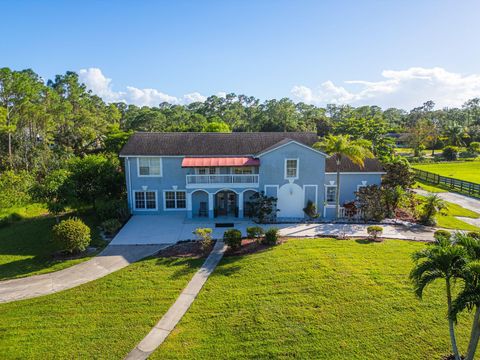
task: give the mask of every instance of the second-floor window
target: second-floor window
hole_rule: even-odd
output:
[[[209,168],[204,167],[202,168],[196,168],[196,174],[199,175],[213,175],[218,174],[218,168],[214,167],[207,167]]]
[[[139,172],[139,176],[161,176],[161,160],[162,159],[153,157],[151,158],[139,158],[138,160]]]
[[[251,167],[236,167],[234,168],[233,169],[233,173],[236,174],[253,174],[253,168]]]
[[[285,164],[285,178],[298,178],[298,159],[286,159]]]

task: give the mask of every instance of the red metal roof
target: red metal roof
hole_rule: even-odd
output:
[[[182,167],[216,167],[239,166],[237,167],[246,166],[260,166],[260,160],[249,157],[185,157],[182,161]]]

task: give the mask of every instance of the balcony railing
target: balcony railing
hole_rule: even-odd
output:
[[[216,187],[228,185],[232,185],[237,187],[241,187],[258,186],[259,180],[259,175],[255,174],[227,174],[223,175],[186,175],[186,183],[188,188],[196,187]]]

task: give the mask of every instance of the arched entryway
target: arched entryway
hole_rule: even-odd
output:
[[[209,216],[208,205],[208,201],[209,201],[207,192],[203,190],[197,190],[192,193],[192,216],[195,217],[207,217]]]
[[[214,217],[238,217],[239,208],[238,207],[238,194],[231,190],[225,189],[226,190],[221,190],[216,193],[214,199]]]

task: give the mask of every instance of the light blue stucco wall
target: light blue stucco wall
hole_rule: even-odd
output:
[[[259,179],[259,187],[239,188],[232,187],[224,188],[209,188],[204,190],[209,194],[214,194],[221,190],[232,190],[238,194],[245,193],[249,190],[266,191],[269,196],[276,196],[278,190],[282,185],[289,184],[289,180],[285,179],[285,159],[292,158],[299,160],[299,177],[292,182],[301,188],[304,195],[302,200],[304,204],[309,200],[316,201],[317,209],[322,216],[326,214],[328,219],[334,217],[334,212],[328,207],[324,213],[325,185],[332,181],[336,181],[336,173],[325,173],[325,155],[295,143],[290,143],[260,156]],[[186,169],[181,167],[183,157],[162,157],[162,177],[138,177],[137,157],[129,157],[125,159],[126,178],[129,204],[133,214],[153,214],[157,215],[177,213],[192,216],[198,216],[200,201],[208,200],[208,195],[193,196],[191,203],[192,211],[189,215],[187,210],[164,210],[164,191],[176,189],[191,194],[199,189],[186,189],[186,174],[193,174],[193,169]],[[358,185],[365,181],[367,185],[380,184],[381,180],[381,174],[343,173],[341,179],[340,204],[354,200]],[[133,204],[133,190],[141,190],[144,185],[149,190],[157,191],[157,211],[135,210]]]
[[[293,183],[301,187],[305,193],[303,203],[310,199],[316,204],[318,212],[322,214],[324,198],[325,155],[306,147],[296,143],[290,143],[260,156],[260,169],[259,173],[260,189],[270,196],[275,196],[275,190],[271,187],[277,185],[280,187],[290,182],[285,176],[285,163],[286,159],[298,159],[298,179],[293,180]],[[317,199],[313,199],[315,191],[317,194]],[[316,192],[314,187],[307,185],[312,185],[316,186]]]

